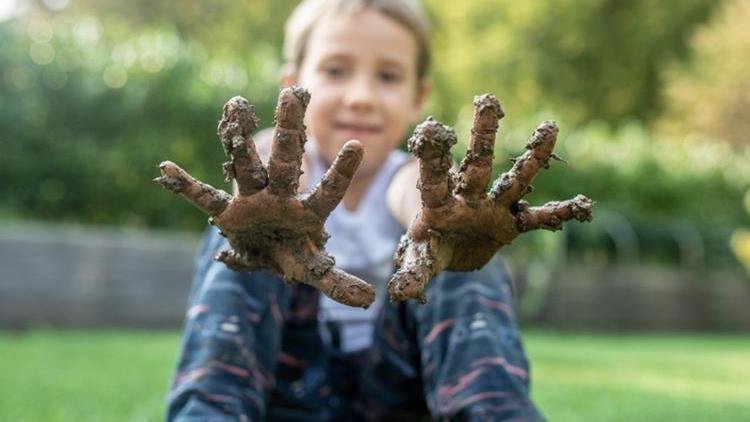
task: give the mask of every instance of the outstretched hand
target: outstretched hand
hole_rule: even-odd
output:
[[[430,118],[418,126],[409,142],[409,151],[418,157],[420,174],[418,185],[423,206],[402,238],[395,257],[396,270],[387,287],[392,300],[401,301],[413,298],[425,302],[424,290],[429,280],[443,270],[469,271],[483,267],[501,247],[508,244],[521,233],[535,229],[560,230],[563,222],[574,218],[580,221],[590,221],[593,202],[582,194],[563,202],[551,202],[539,207],[531,207],[521,198],[532,191],[531,182],[541,168],[548,168],[558,130],[554,122],[543,122],[536,130],[526,146],[527,151],[515,160],[512,169],[502,174],[495,182],[489,192],[485,191],[491,176],[495,136],[499,121],[504,115],[498,100],[490,94],[475,97],[475,110],[471,141],[466,156],[457,172],[453,172],[450,149],[456,142],[455,131]]]
[[[350,141],[345,144],[317,187],[307,196],[301,197],[297,193],[306,136],[303,121],[305,110],[309,101],[309,93],[302,88],[294,87],[281,90],[275,114],[276,124],[270,159],[266,170],[258,156],[252,135],[257,126],[254,107],[241,97],[234,97],[226,103],[218,131],[223,147],[230,161],[224,164],[224,174],[228,180],[236,180],[238,191],[234,196],[196,180],[174,163],[167,161],[160,164],[161,176],[154,180],[170,191],[179,193],[210,216],[209,222],[217,226],[232,248],[220,252],[215,258],[234,270],[267,270],[282,276],[288,282],[302,282],[317,288],[336,301],[353,306],[367,307],[373,302],[375,293],[371,285],[358,278],[335,268],[333,258],[326,254],[324,246],[328,238],[323,226],[326,219],[343,197],[362,159],[364,149],[358,141]]]

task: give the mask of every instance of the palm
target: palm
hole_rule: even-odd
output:
[[[491,174],[495,136],[498,121],[504,115],[497,99],[492,94],[476,97],[474,122],[469,150],[458,171],[451,170],[450,148],[457,142],[453,129],[430,119],[418,126],[409,142],[409,150],[419,158],[420,166],[419,188],[422,200],[422,208],[403,237],[396,255],[397,270],[388,286],[392,300],[425,299],[423,291],[430,279],[444,269],[464,271],[479,269],[489,261],[499,248],[508,244],[523,232],[540,228],[559,231],[563,221],[574,218],[580,221],[590,221],[592,201],[582,195],[561,203],[555,202],[532,208],[521,198],[531,191],[531,183],[538,170],[547,167],[556,140],[557,128],[553,122],[544,122],[537,129],[528,144],[526,153],[516,159],[513,168],[502,175],[487,193],[487,187]]]
[[[237,181],[238,193],[233,196],[196,180],[172,162],[163,162],[160,166],[162,176],[155,180],[171,191],[181,194],[212,217],[208,220],[217,226],[233,248],[219,252],[216,258],[235,270],[268,270],[280,275],[290,282],[301,282],[314,286],[333,299],[354,306],[368,307],[374,299],[374,290],[371,285],[334,267],[334,260],[325,253],[324,246],[328,237],[323,226],[327,217],[341,200],[361,161],[363,152],[360,142],[350,141],[345,145],[319,185],[307,196],[301,197],[297,193],[306,136],[303,120],[309,94],[301,88],[287,88],[280,93],[275,117],[276,125],[271,155],[267,170],[259,159],[251,134],[257,123],[253,107],[240,97],[233,98],[224,106],[224,114],[219,126],[219,135],[226,153],[231,158],[224,166],[225,177]]]

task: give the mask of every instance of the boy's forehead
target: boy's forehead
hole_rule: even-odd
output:
[[[321,61],[352,61],[365,56],[369,60],[385,65],[401,67],[405,67],[415,65],[414,55],[407,51],[402,51],[390,49],[376,50],[367,51],[365,55],[361,50],[359,51],[355,48],[349,48],[339,45],[334,45],[328,44],[320,49],[316,55],[316,60]]]
[[[376,11],[367,10],[359,12],[331,14],[318,21],[312,30],[306,46],[307,54],[329,57],[346,57],[350,55],[366,53],[370,56],[375,55],[378,59],[396,64],[407,65],[416,61],[417,41],[412,33],[398,22]]]

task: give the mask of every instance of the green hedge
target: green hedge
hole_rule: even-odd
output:
[[[228,1],[210,16],[195,8],[183,10],[171,18],[159,7],[139,20],[142,11],[151,7],[145,2],[121,3],[105,1],[75,3],[70,11],[37,13],[0,23],[0,217],[198,230],[205,225],[205,216],[184,201],[168,194],[150,181],[159,173],[155,165],[166,158],[177,162],[201,180],[226,188],[219,171],[223,156],[215,132],[224,101],[240,93],[256,105],[263,124],[270,125],[278,86],[280,24],[293,2],[276,3],[247,13],[248,26],[240,26],[237,16],[245,16]],[[585,193],[597,201],[597,210],[615,210],[637,230],[644,251],[660,259],[674,260],[670,225],[696,228],[712,262],[733,262],[727,246],[730,232],[739,226],[748,226],[748,217],[741,209],[741,196],[748,187],[747,154],[688,141],[673,145],[655,138],[638,122],[619,124],[615,130],[595,119],[621,123],[623,116],[644,117],[641,110],[656,111],[658,78],[639,79],[662,64],[639,60],[631,73],[603,73],[612,86],[627,86],[640,80],[635,99],[612,109],[597,107],[596,95],[612,96],[600,80],[573,76],[581,69],[607,69],[608,54],[598,54],[603,47],[584,37],[578,44],[588,64],[568,56],[563,46],[550,42],[569,32],[577,40],[585,28],[599,28],[588,12],[631,29],[612,35],[625,57],[637,58],[643,43],[616,38],[632,32],[640,11],[649,11],[649,23],[669,22],[664,28],[648,27],[644,31],[656,31],[658,42],[647,42],[649,58],[661,51],[673,58],[682,55],[689,30],[708,18],[713,2],[695,0],[681,5],[673,15],[648,2],[637,2],[631,11],[611,2],[589,2],[581,9],[572,2],[559,2],[551,14],[537,15],[539,7],[506,2],[493,9],[488,2],[478,2],[465,11],[428,2],[437,20],[435,89],[429,111],[455,124],[465,140],[471,118],[471,99],[476,82],[498,94],[507,113],[498,142],[496,172],[507,169],[506,157],[517,156],[536,123],[544,119],[559,119],[561,129],[558,151],[570,164],[555,164],[538,178],[530,202],[539,203]],[[570,225],[570,244],[583,246],[602,243],[582,225]],[[501,23],[503,42],[495,46],[492,36],[494,18]],[[548,71],[560,68],[564,83],[551,78]],[[528,58],[521,67],[513,67],[522,51]],[[559,26],[539,24],[557,16]],[[533,102],[541,91],[545,101]],[[459,159],[465,145],[454,151]],[[227,27],[217,26],[226,17]]]

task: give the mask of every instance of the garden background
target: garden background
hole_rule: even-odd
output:
[[[561,129],[556,151],[567,163],[555,163],[538,177],[529,201],[538,204],[583,193],[597,201],[592,224],[567,224],[563,232],[527,234],[502,252],[514,276],[516,301],[532,363],[534,396],[550,420],[750,420],[750,414],[750,128],[750,0],[681,0],[665,1],[569,0],[445,2],[426,0],[435,28],[434,88],[426,113],[456,127],[462,140],[468,139],[474,94],[495,92],[506,111],[497,139],[495,170],[506,170],[540,120],[554,119]],[[0,420],[159,420],[177,349],[179,328],[190,282],[190,256],[206,220],[202,213],[153,184],[159,162],[169,158],[212,185],[225,187],[219,166],[224,159],[215,131],[224,101],[237,94],[250,99],[263,123],[271,125],[278,86],[283,22],[297,1],[216,1],[170,2],[95,0],[0,0],[0,374]],[[453,149],[458,160],[465,153],[465,141]]]

